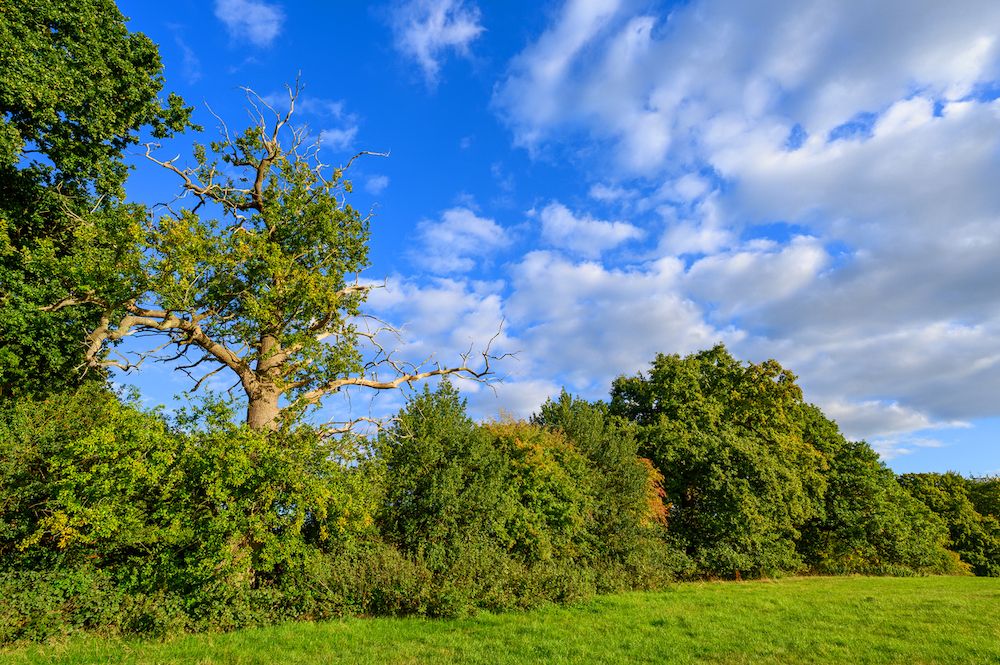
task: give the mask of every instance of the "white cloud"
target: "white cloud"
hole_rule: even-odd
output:
[[[367,308],[381,319],[392,323],[399,331],[399,337],[385,340],[397,359],[407,361],[424,367],[438,363],[444,366],[454,366],[462,360],[463,354],[469,354],[469,363],[481,363],[481,353],[493,339],[491,350],[498,355],[512,350],[512,342],[506,331],[502,330],[503,312],[501,295],[502,283],[440,277],[420,281],[395,275],[388,280],[385,288],[375,289],[368,298]],[[494,369],[503,373],[507,368],[505,364]]]
[[[915,452],[914,448],[936,448],[945,446],[939,439],[919,437],[894,437],[896,438],[876,439],[870,442],[874,450],[877,451],[884,460],[890,460],[908,454]]]
[[[279,6],[256,0],[215,0],[215,16],[224,23],[231,37],[238,41],[246,40],[258,47],[268,47],[280,33],[284,22],[284,13]]]
[[[750,242],[736,251],[719,253],[697,260],[688,270],[685,281],[688,292],[702,301],[715,304],[724,320],[775,301],[788,299],[803,289],[813,287],[818,274],[829,262],[829,257],[822,245],[815,237],[797,237],[785,246],[771,241]]]
[[[380,195],[389,186],[390,180],[388,176],[381,174],[369,176],[365,182],[365,190],[373,195]]]
[[[405,55],[414,59],[421,68],[427,82],[432,86],[437,83],[443,58],[450,50],[462,56],[468,56],[470,44],[485,30],[480,23],[480,12],[476,4],[468,5],[462,0],[409,0],[395,7],[393,14],[393,24],[396,48]]]
[[[359,129],[357,125],[348,125],[343,127],[330,128],[322,130],[319,137],[321,144],[325,147],[336,150],[351,148],[356,138]]]
[[[961,11],[934,1],[841,2],[776,0],[748,3],[731,0],[708,0],[686,4],[663,17],[635,14],[629,2],[575,0],[566,2],[554,25],[512,61],[509,77],[498,86],[494,101],[514,131],[517,143],[530,146],[578,128],[615,142],[620,164],[644,173],[662,166],[667,158],[689,156],[705,131],[774,125],[784,139],[793,124],[799,123],[808,134],[823,135],[861,112],[876,112],[918,90],[955,100],[998,75],[1000,5],[989,0],[968,0]]]
[[[699,307],[682,294],[683,263],[668,257],[645,265],[614,269],[592,261],[575,262],[550,252],[536,251],[527,254],[520,263],[512,267],[512,292],[505,302],[505,312],[524,346],[523,360],[530,365],[534,376],[549,377],[592,398],[605,396],[614,376],[643,369],[657,352],[689,352],[709,346],[722,339],[734,342],[739,336],[715,329],[704,321]]]
[[[561,97],[562,88],[569,85],[568,75],[575,58],[600,30],[603,24],[616,13],[621,3],[617,0],[574,0],[566,3],[556,25],[545,33],[512,62],[513,75],[501,85],[494,100],[516,127],[515,137],[518,144],[531,147],[539,141],[549,125],[561,122],[565,117],[568,99]]]
[[[589,188],[588,195],[593,199],[604,202],[616,202],[628,200],[635,197],[636,193],[633,191],[620,186],[610,185],[602,183],[596,183]]]
[[[637,227],[621,221],[603,221],[585,215],[577,216],[561,203],[553,202],[546,206],[539,214],[542,226],[542,237],[550,245],[576,253],[588,258],[595,258],[607,251],[627,241],[643,237],[643,231]]]
[[[855,439],[868,438],[885,442],[901,440],[900,437],[911,432],[950,427],[959,427],[967,425],[961,422],[932,422],[925,414],[891,401],[870,400],[859,402],[848,402],[837,400],[831,400],[823,404],[824,413],[837,422],[846,437]]]
[[[476,215],[470,208],[456,207],[444,211],[439,220],[423,220],[416,225],[420,248],[410,256],[420,269],[439,274],[457,272],[467,272],[475,267],[477,260],[486,259],[495,252],[509,245],[510,239],[505,229],[493,220]]]
[[[759,360],[773,356],[798,373],[809,398],[831,410],[853,436],[877,437],[885,451],[915,448],[923,430],[999,414],[987,396],[1000,392],[1000,235],[1000,187],[1000,102],[973,93],[1000,80],[1000,4],[970,0],[960,10],[934,2],[867,2],[699,0],[676,7],[667,17],[639,13],[635,2],[568,0],[549,28],[512,61],[507,78],[497,86],[493,103],[514,133],[515,142],[532,150],[585,137],[591,144],[573,149],[589,161],[610,155],[641,192],[627,199],[624,189],[595,184],[590,198],[626,207],[637,216],[655,210],[664,224],[655,256],[687,256],[670,294],[691,307],[674,325],[731,334],[736,355]],[[596,273],[619,271],[641,281],[650,277],[652,263],[621,269],[588,263]],[[572,333],[599,341],[598,331],[574,329]],[[656,350],[672,351],[669,338],[659,338]]]

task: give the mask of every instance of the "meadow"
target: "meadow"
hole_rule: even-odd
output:
[[[824,663],[1000,663],[1000,581],[988,578],[958,577],[875,578],[854,576],[790,578],[772,581],[681,583],[662,593],[633,593],[605,596],[567,607],[550,606],[525,613],[487,614],[453,620],[360,618],[318,623],[295,623],[223,634],[186,635],[160,642],[127,641],[89,636],[58,643],[1,651],[2,661],[12,663],[383,663]]]

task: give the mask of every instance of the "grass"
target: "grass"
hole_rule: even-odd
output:
[[[521,614],[484,615],[460,620],[386,619],[354,619],[324,623],[301,623],[223,634],[183,636],[163,643],[81,638],[62,643],[0,652],[0,660],[12,663],[416,663],[893,663],[1000,663],[1000,580],[956,577],[894,578],[843,577],[839,578],[795,578],[777,581],[700,583],[681,584],[666,593],[609,595],[573,607],[551,607]]]

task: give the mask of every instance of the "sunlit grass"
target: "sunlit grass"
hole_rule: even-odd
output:
[[[799,578],[776,581],[680,584],[666,593],[606,596],[572,607],[551,607],[523,614],[483,615],[462,620],[356,619],[315,624],[303,623],[224,634],[184,636],[164,642],[135,642],[81,638],[61,644],[24,648],[0,654],[9,663],[65,662],[70,663],[307,663],[311,662],[376,663],[822,663],[1000,663],[1000,580],[979,578],[847,578]]]

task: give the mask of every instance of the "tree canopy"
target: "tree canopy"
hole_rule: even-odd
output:
[[[802,563],[795,547],[801,523],[821,513],[826,481],[823,473],[826,463],[818,451],[803,440],[799,417],[803,400],[794,375],[772,360],[759,364],[738,362],[722,345],[690,356],[657,355],[648,375],[618,378],[612,386],[610,411],[639,425],[640,453],[650,458],[663,475],[666,500],[671,504],[670,525],[698,563],[722,575],[754,574],[793,569]]]
[[[50,309],[96,307],[101,310],[99,323],[87,336],[87,360],[92,367],[114,366],[127,371],[136,367],[148,356],[103,358],[106,347],[134,333],[159,339],[158,348],[173,348],[167,357],[195,377],[195,387],[220,371],[231,374],[248,402],[246,421],[254,429],[273,429],[330,394],[346,388],[391,389],[433,376],[457,374],[479,379],[490,373],[488,348],[475,368],[465,356],[460,366],[425,369],[396,359],[392,349],[383,347],[380,334],[392,330],[362,314],[361,305],[373,284],[361,282],[358,273],[368,265],[368,220],[345,200],[352,187],[344,174],[355,158],[336,169],[321,161],[320,146],[311,142],[306,129],[290,125],[299,91],[290,87],[286,110],[278,111],[250,90],[246,91],[257,122],[235,135],[223,123],[221,140],[195,147],[194,165],[185,167],[156,158],[155,145],[147,144],[147,158],[179,177],[182,196],[194,205],[169,208],[158,220],[135,215],[128,224],[143,250],[118,263],[119,277],[93,289],[75,288]],[[353,419],[339,424],[339,429],[350,429]],[[359,347],[367,341],[368,355]]]
[[[0,397],[50,390],[79,380],[84,353],[81,332],[96,323],[96,314],[84,311],[41,312],[39,308],[63,296],[76,265],[106,261],[109,243],[127,240],[115,228],[124,212],[120,203],[127,171],[122,152],[146,130],[162,138],[187,126],[189,111],[175,94],[162,103],[158,96],[163,86],[162,65],[155,45],[145,35],[128,32],[125,19],[111,0],[41,1],[29,3],[4,2],[0,14],[0,387]],[[117,245],[112,255],[125,249]]]

